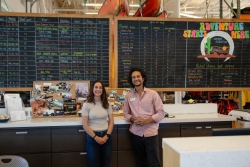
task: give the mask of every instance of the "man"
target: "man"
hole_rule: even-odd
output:
[[[164,118],[165,114],[162,101],[160,97],[156,91],[146,88],[146,84],[147,78],[145,73],[142,69],[136,68],[132,68],[129,73],[128,80],[129,84],[135,89],[127,93],[124,103],[124,116],[126,121],[131,122],[130,131],[132,135],[132,141],[133,149],[137,163],[137,167],[147,167],[147,159],[151,167],[160,167],[159,149],[158,136],[159,121]]]

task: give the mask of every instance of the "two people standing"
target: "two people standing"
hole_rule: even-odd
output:
[[[131,132],[133,149],[135,157],[137,163],[137,167],[145,167],[149,165],[151,167],[161,167],[159,152],[158,132],[159,126],[159,122],[164,118],[165,114],[162,101],[157,92],[146,87],[147,77],[144,71],[139,68],[132,68],[129,73],[128,80],[129,84],[135,89],[127,93],[124,103],[124,117],[126,121],[131,123],[129,130]],[[87,149],[88,167],[108,167],[110,162],[112,142],[110,136],[113,129],[114,123],[111,106],[108,102],[105,87],[101,81],[96,81],[91,84],[89,94],[87,97],[87,102],[84,103],[82,109],[82,117],[83,127],[87,133]]]

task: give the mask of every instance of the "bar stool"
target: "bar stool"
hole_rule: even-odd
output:
[[[4,156],[0,156],[0,167],[29,167],[29,165],[27,161],[23,157],[12,155],[2,155]]]

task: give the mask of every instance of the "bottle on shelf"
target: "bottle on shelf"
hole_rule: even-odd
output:
[[[163,102],[167,101],[166,100],[166,94],[164,92],[163,98]]]

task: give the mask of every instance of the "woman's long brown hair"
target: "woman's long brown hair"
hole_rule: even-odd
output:
[[[95,96],[93,92],[94,87],[96,83],[101,83],[102,87],[102,91],[101,98],[102,105],[104,109],[108,109],[109,105],[107,97],[107,95],[104,84],[102,84],[104,83],[98,80],[97,80],[93,82],[92,82],[90,86],[89,93],[87,97],[87,102],[91,103],[92,101],[95,105],[95,101],[94,96]]]

